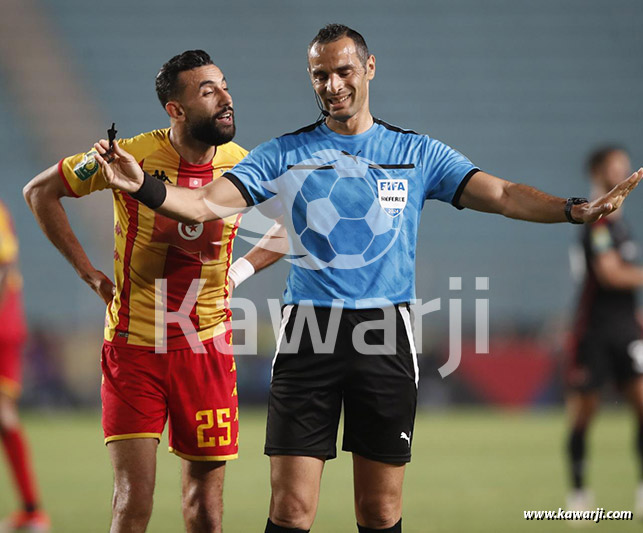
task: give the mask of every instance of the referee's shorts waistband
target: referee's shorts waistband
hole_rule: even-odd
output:
[[[347,307],[343,307],[339,308],[343,311],[360,312],[373,311],[390,307],[394,307],[398,309],[403,308],[410,309],[410,302],[402,302],[400,303],[392,303],[389,305],[384,305],[377,307],[363,307],[357,308]],[[284,309],[289,306],[295,308],[300,307],[312,307],[316,309],[329,309],[338,308],[340,307],[327,306],[313,305],[315,304],[310,305],[298,303],[291,303],[287,304],[282,304],[281,309],[282,313]]]

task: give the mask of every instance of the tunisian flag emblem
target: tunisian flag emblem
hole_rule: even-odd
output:
[[[219,257],[221,245],[221,240],[225,223],[221,220],[210,221],[205,223],[185,224],[157,214],[155,217],[152,242],[166,243],[187,253],[198,255],[199,259],[203,263],[211,262]]]

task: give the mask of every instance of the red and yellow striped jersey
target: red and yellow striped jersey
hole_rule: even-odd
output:
[[[18,254],[18,242],[10,213],[4,204],[0,201],[0,266],[8,265],[10,270],[7,279],[7,289],[17,291],[22,288],[22,278],[17,266]]]
[[[231,315],[228,305],[229,290],[227,273],[231,262],[233,241],[241,215],[202,224],[183,224],[158,214],[121,191],[113,190],[114,210],[114,265],[116,293],[106,312],[105,340],[110,343],[152,347],[163,331],[167,331],[167,349],[181,349],[189,346],[188,338],[178,323],[167,318],[169,313],[188,315],[200,340],[204,341],[224,332]],[[200,187],[218,178],[243,158],[248,152],[233,142],[218,146],[212,162],[202,165],[193,165],[181,158],[169,141],[169,128],[154,131],[119,141],[120,146],[132,154],[148,174],[173,185],[192,188]],[[91,151],[62,159],[59,163],[59,174],[71,195],[79,197],[108,187]],[[187,310],[191,295],[200,287],[195,305]],[[166,291],[161,291],[162,283],[166,283]]]
[[[26,334],[26,322],[24,316],[22,297],[22,289],[23,281],[18,266],[18,242],[11,216],[7,208],[0,201],[0,266],[8,267],[8,270],[5,289],[0,291],[0,343],[13,343],[22,342]]]

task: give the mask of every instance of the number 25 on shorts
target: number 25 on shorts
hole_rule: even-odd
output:
[[[215,424],[214,414],[214,410],[203,410],[196,413],[196,422],[205,421],[197,427],[197,440],[199,448],[209,447],[213,447],[217,446],[216,437],[212,436],[206,439],[204,432],[213,428]],[[226,434],[218,437],[218,446],[228,446],[231,442],[231,417],[229,408],[216,409],[216,422],[217,428],[225,428]]]

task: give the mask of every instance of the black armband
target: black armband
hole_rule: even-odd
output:
[[[148,207],[154,210],[161,206],[165,201],[167,194],[167,189],[163,182],[154,178],[145,171],[143,183],[139,190],[134,193],[130,193],[131,197],[139,201]]]

